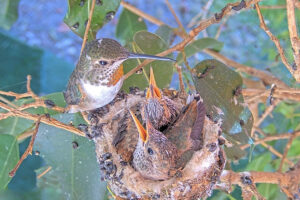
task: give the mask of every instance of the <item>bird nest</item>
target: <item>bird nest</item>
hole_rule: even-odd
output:
[[[221,121],[215,122],[206,117],[205,118],[202,134],[202,148],[194,152],[191,158],[182,169],[171,178],[161,181],[146,179],[132,167],[132,151],[135,147],[135,138],[129,134],[133,127],[130,121],[129,109],[133,111],[140,119],[140,111],[145,99],[145,92],[135,89],[129,94],[125,94],[120,92],[113,102],[106,106],[98,109],[89,113],[90,126],[88,132],[89,136],[94,139],[97,157],[103,180],[107,181],[108,186],[117,198],[122,199],[191,199],[204,198],[210,196],[224,168],[226,159],[222,146],[222,141],[220,138],[221,128]],[[185,96],[176,91],[165,90],[163,94],[174,101],[180,104],[184,109],[185,103]]]

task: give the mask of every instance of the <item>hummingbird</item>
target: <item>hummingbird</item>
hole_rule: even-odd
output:
[[[165,96],[163,96],[159,88],[157,87],[152,67],[150,70],[149,87],[146,94],[146,101],[145,103],[142,111],[143,115],[145,121],[148,120],[150,121],[153,127],[159,130],[161,128],[168,125],[168,124],[172,124],[177,117],[180,111],[181,106],[172,100]]]
[[[202,130],[203,130],[206,113],[205,105],[202,101],[197,99],[193,99],[190,104],[187,105],[180,114],[180,115],[174,124],[167,129],[164,133],[170,142],[176,146],[177,150],[178,158],[176,162],[176,168],[180,168],[184,167],[186,163],[190,160],[194,152],[199,150],[202,148],[203,136]]]
[[[64,96],[65,100],[68,105],[66,109],[67,112],[72,113],[92,110],[106,105],[113,100],[121,88],[124,80],[123,62],[128,59],[134,59],[138,58],[145,59],[150,59],[168,61],[176,61],[171,58],[140,54],[130,52],[118,42],[112,39],[106,38],[102,38],[91,41],[87,43],[80,57],[75,69],[70,76]]]
[[[146,121],[146,131],[133,112],[130,109],[130,113],[133,119],[138,130],[139,136],[136,148],[133,154],[133,167],[145,178],[156,180],[164,180],[169,178],[176,173],[176,169],[177,151],[176,146],[170,142],[164,134],[157,130],[153,127],[149,120]]]

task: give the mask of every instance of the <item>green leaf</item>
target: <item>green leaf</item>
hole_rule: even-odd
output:
[[[116,37],[121,40],[124,44],[127,44],[133,41],[133,37],[135,33],[141,30],[147,30],[147,27],[143,19],[137,15],[126,9],[123,9],[123,10],[119,18],[119,20],[116,29]]]
[[[264,199],[281,200],[286,199],[286,195],[281,192],[279,186],[275,184],[269,184],[263,183],[265,184],[260,183],[257,188],[259,193],[263,196],[266,198]]]
[[[6,188],[7,185],[11,179],[8,174],[15,166],[19,159],[19,150],[16,138],[10,135],[4,134],[0,134],[0,191]]]
[[[188,58],[201,51],[206,48],[212,49],[216,51],[220,51],[222,49],[223,45],[223,43],[215,39],[211,38],[202,38],[197,40],[196,40],[191,43],[184,48],[185,53],[187,58]],[[176,59],[179,65],[180,64],[183,62],[183,56],[181,52],[177,57]]]
[[[63,21],[69,26],[71,30],[82,38],[83,38],[88,18],[92,3],[92,0],[68,0],[68,11]],[[102,27],[113,18],[120,4],[120,0],[97,0],[93,14],[93,15],[89,32],[89,39],[94,39],[98,30]]]
[[[246,169],[248,171],[266,171],[267,165],[269,165],[272,160],[272,154],[269,152],[267,152],[258,156],[249,163]]]
[[[245,105],[242,94],[234,95],[234,93],[242,87],[242,79],[239,74],[233,71],[219,61],[213,59],[211,60],[206,60],[196,65],[195,69],[197,75],[193,75],[193,80],[197,91],[203,99],[206,106],[207,111],[213,119],[223,118],[222,129],[228,139],[233,143],[238,142],[243,144],[251,142],[250,135],[253,122],[253,118],[251,113]]]
[[[135,34],[134,39],[134,43],[139,53],[143,53],[147,54],[154,55],[163,51],[168,48],[167,44],[158,36],[152,33],[145,31],[140,31]],[[168,87],[169,83],[170,84],[173,73],[173,63],[166,61],[154,61],[149,64],[144,67],[144,68],[149,78],[149,70],[151,65],[155,75],[155,79],[158,86],[160,88]],[[129,87],[138,87],[143,90],[148,86],[148,82],[143,73],[135,74],[130,77],[124,81],[123,88],[125,91],[129,91]],[[129,60],[124,63],[124,68],[125,74],[132,69],[137,66],[138,62],[135,60]]]
[[[19,0],[1,0],[0,3],[0,26],[3,28],[8,30],[13,24],[17,19],[18,17],[18,8]]]
[[[157,29],[155,33],[163,39],[168,46],[169,46],[173,35],[174,35],[174,33],[173,29],[166,25],[163,25],[161,26]]]
[[[41,124],[37,136],[34,149],[39,151],[41,156],[45,159],[47,165],[52,166],[52,171],[49,175],[57,177],[57,183],[63,192],[65,198],[72,199],[101,199],[106,189],[105,185],[101,181],[99,167],[96,158],[95,148],[93,142],[84,137],[77,136],[67,131],[43,124]],[[84,122],[81,117],[79,120],[78,114],[62,114],[54,117],[64,123],[68,123],[72,122],[76,126],[79,124]],[[47,177],[46,173],[45,177]]]

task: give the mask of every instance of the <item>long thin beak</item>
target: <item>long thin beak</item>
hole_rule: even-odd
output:
[[[156,84],[152,67],[150,67],[150,74],[149,87],[147,91],[146,97],[147,99],[150,98],[156,98],[160,99],[161,97],[161,93],[159,89]]]
[[[131,115],[138,130],[140,138],[141,138],[144,143],[146,143],[148,139],[148,134],[147,132],[142,125],[135,115],[130,109],[129,111]]]
[[[126,59],[137,59],[135,58],[150,59],[156,60],[169,61],[175,62],[177,61],[171,58],[165,57],[154,56],[152,55],[143,54],[131,53],[130,51],[128,58]]]

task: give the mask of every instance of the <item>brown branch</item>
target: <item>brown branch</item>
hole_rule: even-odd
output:
[[[89,14],[88,21],[85,31],[83,41],[82,43],[80,55],[82,54],[84,48],[88,38],[88,34],[90,27],[91,23],[94,10],[95,6],[96,0],[92,0],[92,5],[90,11],[89,9]]]
[[[5,104],[0,102],[0,107],[10,112],[6,113],[0,113],[0,120],[7,119],[5,118],[12,117],[20,117],[35,121],[41,116],[33,114],[27,112],[18,110],[10,107]],[[84,137],[85,135],[83,132],[73,126],[65,124],[53,118],[48,117],[50,118],[43,117],[42,119],[41,117],[41,122],[43,122],[43,123],[63,129]]]
[[[299,137],[300,135],[300,131],[297,131],[293,133],[287,133],[279,134],[272,136],[268,136],[262,139],[256,140],[254,143],[254,145],[257,145],[262,143],[263,142],[273,141],[275,140],[288,139],[292,136],[290,135],[294,135],[295,137]],[[245,149],[251,146],[250,144],[246,144],[239,147],[242,149]]]
[[[173,8],[171,4],[170,4],[168,0],[165,0],[165,2],[168,8],[171,12],[175,19],[178,25],[180,30],[184,31],[184,28],[181,22],[176,14],[176,13]]]
[[[290,170],[285,173],[275,172],[253,172],[255,171],[247,172],[237,172],[226,170],[223,171],[219,180],[223,183],[231,185],[234,184],[240,185],[242,188],[257,183],[263,183],[278,184],[283,191],[285,192],[288,197],[292,197],[293,200],[294,196],[294,195],[299,194],[298,187],[299,182],[300,178],[300,169],[299,164],[298,162],[294,169]]]
[[[206,18],[207,13],[212,4],[214,0],[208,0],[204,6],[203,6],[201,10],[197,15],[193,17],[187,26],[189,28],[190,28],[198,23],[200,22],[197,22],[198,19],[205,14],[205,17],[201,17],[203,18],[201,19]]]
[[[149,21],[150,22],[159,26],[164,25],[165,23],[150,15],[149,15],[135,7],[128,3],[123,0],[121,2],[121,4],[122,6],[135,14]]]
[[[296,89],[283,89],[277,88],[272,95],[273,95],[274,98],[282,100],[287,100],[300,101],[300,90]],[[265,92],[267,91],[262,89],[246,88],[248,89],[243,89],[242,92],[243,96],[247,97],[250,96],[254,96],[261,93],[262,94],[261,97],[268,98],[269,96],[269,92]]]
[[[246,65],[241,64],[229,59],[221,54],[212,50],[206,49],[204,49],[203,52],[206,53],[211,56],[227,65],[237,69],[239,71],[244,72],[250,75],[255,76],[259,78],[265,83],[268,85],[276,84],[277,87],[282,88],[288,88],[288,86],[283,82],[279,79],[271,74],[271,73],[253,68]]]
[[[179,76],[179,81],[180,91],[181,93],[185,93],[184,82],[183,84],[182,70],[180,65],[179,67],[177,63],[175,63],[175,66]]]
[[[283,63],[294,77],[296,78],[294,69],[293,68],[288,62],[288,61],[286,57],[283,49],[280,44],[279,39],[272,34],[272,33],[266,25],[264,21],[264,19],[261,13],[258,3],[256,3],[255,6],[259,19],[260,23],[260,26],[266,33],[273,42],[275,45],[278,51],[280,56]]]
[[[266,108],[265,112],[263,114],[259,119],[259,120],[254,123],[255,128],[256,127],[259,127],[260,125],[264,120],[274,109],[279,103],[281,101],[276,100],[273,104]]]
[[[240,2],[235,2],[237,3],[229,3],[224,7],[220,13],[217,13],[213,16],[209,18],[202,21],[196,28],[192,29],[184,40],[179,43],[176,45],[156,55],[159,56],[165,56],[175,51],[177,51],[183,49],[187,44],[193,40],[193,38],[197,36],[200,32],[208,27],[213,24],[219,23],[222,18],[232,13],[232,8],[240,4]],[[149,60],[145,60],[144,62],[139,65],[128,72],[124,77],[126,79],[137,71],[151,62],[153,62]],[[245,8],[248,8],[255,3],[259,2],[261,0],[251,0],[246,2],[246,4]]]
[[[50,165],[47,169],[37,176],[37,179],[39,179],[50,171],[52,168]]]
[[[35,124],[35,128],[31,139],[29,144],[27,148],[16,165],[13,169],[13,170],[10,171],[9,174],[10,177],[13,177],[23,161],[25,160],[23,159],[26,159],[29,154],[32,155],[32,151],[34,142],[37,134],[40,123],[42,116],[39,116]]]
[[[287,14],[288,26],[291,43],[293,49],[293,53],[295,64],[295,68],[296,68],[294,76],[296,80],[296,81],[300,82],[300,41],[298,36],[296,19],[295,16],[295,0],[286,0],[287,4],[286,6],[287,10]]]
[[[289,139],[288,143],[286,144],[282,159],[281,160],[280,165],[278,171],[279,172],[283,171],[282,170],[283,165],[284,161],[284,160],[287,156],[287,154],[291,146],[293,141],[296,137],[296,134],[292,134]]]

